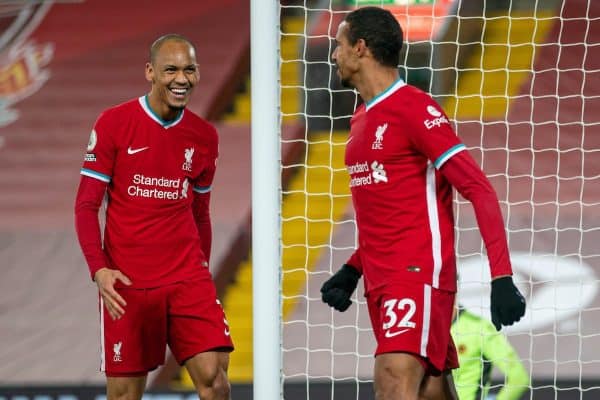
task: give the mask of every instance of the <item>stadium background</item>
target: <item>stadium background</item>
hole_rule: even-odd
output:
[[[232,357],[233,398],[250,398],[252,380],[250,246],[249,3],[241,0],[147,2],[106,0],[26,2],[12,0],[0,2],[0,267],[0,397],[94,398],[102,393],[103,376],[98,372],[98,328],[96,295],[73,231],[73,204],[83,152],[94,120],[102,109],[146,92],[148,87],[142,75],[149,45],[160,34],[177,31],[197,43],[201,80],[189,108],[216,123],[221,139],[219,167],[214,186],[212,210],[214,229],[212,266],[220,296],[224,299],[238,351]],[[500,198],[517,205],[508,222],[512,251],[582,255],[590,269],[581,272],[590,284],[565,290],[565,301],[592,293],[586,307],[561,321],[528,319],[528,331],[515,331],[510,337],[532,372],[532,398],[580,398],[579,387],[590,400],[600,395],[600,349],[597,284],[600,195],[591,185],[600,175],[598,164],[589,161],[600,144],[597,132],[600,84],[597,47],[600,42],[600,8],[592,1],[496,1],[461,7],[459,18],[450,19],[446,41],[453,44],[436,49],[441,55],[430,65],[431,45],[412,46],[403,73],[409,82],[429,89],[457,120],[457,129],[490,176]],[[340,152],[349,111],[357,97],[321,89],[336,86],[322,62],[304,65],[290,60],[327,60],[331,42],[318,36],[335,34],[337,14],[324,10],[306,13],[301,2],[282,1],[282,33],[283,187],[293,188],[299,175],[319,180],[297,164],[308,163],[324,150],[304,142],[306,131],[317,144],[324,131]],[[329,318],[329,311],[318,312],[318,288],[331,267],[342,263],[354,241],[354,226],[342,223],[335,228],[333,246],[345,250],[308,254],[314,273],[308,281],[285,280],[284,320],[301,321],[310,307],[313,326]],[[370,358],[357,361],[361,383],[322,379],[308,385],[300,379],[286,380],[286,398],[333,398],[369,398]],[[452,84],[470,79],[467,72],[501,60],[507,72],[498,79],[511,81],[512,103],[474,77],[475,89]],[[531,49],[512,60],[504,53],[483,52],[479,38],[490,40],[519,34],[539,46],[534,58]],[[360,326],[360,340],[355,329],[337,344],[339,354],[358,345],[367,355],[372,344],[364,312],[337,316],[336,324]],[[169,359],[165,367],[151,375],[152,393],[189,393],[189,381]],[[316,356],[304,350],[284,352],[284,374],[293,377],[309,358],[313,364],[330,365],[333,355]],[[479,241],[467,237],[478,234],[467,206],[458,202],[467,245],[462,254],[479,250]],[[308,343],[308,339],[288,324],[284,328],[288,348]],[[351,215],[346,196],[333,205],[335,219]],[[535,65],[536,75],[511,72],[512,61]],[[315,37],[305,54],[300,54],[305,26]],[[331,338],[317,330],[311,336],[323,339],[309,344],[320,349]],[[454,90],[468,100],[454,103],[446,94]],[[531,26],[532,18],[507,18],[538,13],[541,23]],[[284,241],[294,237],[294,227],[283,225]],[[566,177],[585,177],[555,184],[555,174]],[[293,213],[290,193],[282,212]],[[442,1],[448,14],[456,2]],[[343,357],[336,373],[345,376]],[[544,205],[533,211],[527,200]],[[348,6],[338,1],[334,6],[342,11]],[[483,95],[468,97],[472,90]],[[324,109],[330,116],[318,117]],[[535,103],[527,94],[536,93]],[[298,83],[306,71],[306,81]]]

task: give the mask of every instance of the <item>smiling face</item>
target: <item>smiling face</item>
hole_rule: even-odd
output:
[[[146,79],[153,84],[148,99],[151,107],[160,117],[166,120],[174,119],[178,114],[188,103],[193,89],[199,79],[199,73],[194,48],[183,40],[166,40],[158,49],[153,60],[146,64]]]
[[[338,77],[344,87],[353,88],[355,86],[352,81],[353,75],[359,70],[358,59],[354,46],[350,43],[348,33],[349,27],[347,21],[342,21],[339,26],[336,36],[336,46],[332,54],[332,61],[336,64]]]

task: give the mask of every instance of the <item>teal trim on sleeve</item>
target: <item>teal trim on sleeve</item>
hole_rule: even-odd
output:
[[[194,186],[193,189],[194,192],[201,193],[207,193],[211,191],[211,186]]]
[[[438,169],[450,158],[457,153],[466,149],[466,147],[464,144],[460,143],[452,147],[445,152],[437,158],[434,163],[434,168]]]
[[[88,169],[84,168],[82,168],[80,172],[81,174],[82,175],[97,179],[102,181],[108,183],[111,181],[111,177],[107,175]]]

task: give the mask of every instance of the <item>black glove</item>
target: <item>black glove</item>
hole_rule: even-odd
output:
[[[361,273],[351,266],[345,263],[335,274],[322,285],[321,289],[322,297],[322,301],[337,310],[342,312],[348,309],[348,308],[353,302],[349,299],[356,288],[361,275]]]
[[[511,276],[498,278],[493,280],[491,284],[491,315],[492,321],[498,331],[501,330],[502,325],[511,325],[519,320],[524,315],[526,306],[525,299],[514,284]]]

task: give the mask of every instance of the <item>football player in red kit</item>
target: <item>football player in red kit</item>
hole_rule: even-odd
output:
[[[389,11],[375,7],[365,7],[352,11],[339,26],[336,37],[337,45],[332,55],[341,82],[346,86],[356,88],[364,101],[354,112],[345,156],[358,230],[358,248],[344,266],[322,285],[322,300],[339,311],[345,311],[351,304],[350,297],[363,275],[368,308],[376,341],[374,384],[376,400],[429,398],[454,399],[456,395],[450,371],[458,366],[457,355],[450,333],[456,285],[456,264],[454,248],[454,224],[452,202],[452,186],[472,203],[488,254],[492,278],[491,308],[493,321],[497,329],[518,321],[525,312],[525,300],[512,282],[512,273],[503,221],[496,194],[485,176],[456,135],[445,113],[429,95],[402,81],[397,67],[403,39],[400,25]]]
[[[215,128],[185,107],[199,76],[194,45],[187,39],[175,33],[158,38],[151,46],[150,61],[146,64],[145,75],[152,87],[148,94],[108,109],[99,116],[91,133],[76,201],[75,218],[78,238],[92,277],[100,291],[101,370],[107,374],[107,398],[141,398],[145,386],[147,373],[164,363],[167,343],[180,364],[186,367],[202,399],[229,399],[230,388],[227,376],[229,353],[233,348],[226,319],[208,268],[212,235],[209,208],[210,193],[218,154],[218,137]],[[98,214],[105,194],[107,195],[106,224],[102,241]]]

